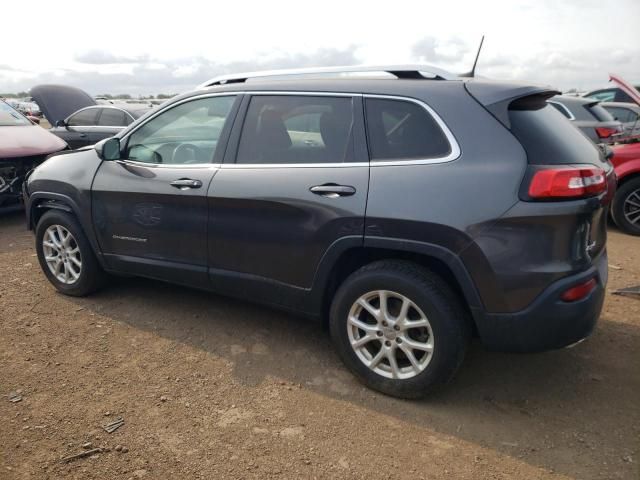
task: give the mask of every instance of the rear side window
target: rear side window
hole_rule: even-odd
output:
[[[617,102],[634,103],[636,102],[631,98],[632,97],[620,89],[615,90],[615,96],[613,100]]]
[[[599,155],[597,147],[568,120],[554,108],[542,99],[528,97],[512,103],[509,110],[509,117],[511,125],[511,131],[521,143],[526,152],[530,164],[558,164],[589,163],[598,159]]]
[[[338,163],[352,161],[353,157],[353,112],[352,99],[347,97],[276,95],[257,95],[251,98],[242,131],[237,157],[237,163],[244,164]]]
[[[599,104],[591,104],[584,107],[590,112],[593,117],[594,117],[599,121],[607,122],[610,121],[614,121],[613,116],[603,107]]]
[[[118,126],[118,127],[127,125],[126,119],[127,115],[122,110],[111,108],[103,108],[98,121],[98,125],[103,126]]]
[[[447,156],[451,151],[451,147],[443,131],[430,114],[421,106],[412,102],[392,99],[366,98],[366,114],[369,151],[371,160],[403,160],[437,158]]]
[[[97,116],[99,109],[95,108],[88,108],[90,109],[83,110],[71,116],[67,122],[69,126],[96,126]]]
[[[593,98],[602,101],[614,101],[616,94],[616,89],[608,89],[602,90],[595,91],[588,95],[589,98]]]
[[[638,115],[633,110],[621,107],[605,107],[612,115],[615,119],[625,123],[630,122],[634,122],[638,119]]]

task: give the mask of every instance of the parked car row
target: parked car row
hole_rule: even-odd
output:
[[[617,226],[625,232],[635,235],[640,235],[640,142],[640,94],[635,86],[612,74],[611,79],[618,87],[591,92],[582,97],[559,95],[550,99],[549,103],[568,119],[588,137],[597,144],[613,145],[610,159],[615,168],[618,180],[618,188],[611,207],[611,217]],[[615,100],[617,101],[600,101],[601,99]]]
[[[552,106],[568,119],[588,137],[595,143],[613,144],[623,132],[623,127],[620,121],[617,120],[596,100],[580,97],[562,95],[558,95],[547,101]]]

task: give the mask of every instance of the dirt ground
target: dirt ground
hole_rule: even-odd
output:
[[[250,304],[143,279],[121,279],[91,298],[75,299],[58,295],[41,274],[30,233],[25,230],[21,213],[0,218],[0,479],[135,479],[306,478],[599,479],[638,478],[640,423],[640,300],[610,295],[595,335],[571,349],[533,355],[510,355],[485,352],[475,341],[456,379],[447,389],[423,401],[400,401],[369,391],[356,382],[339,361],[320,325]],[[640,240],[613,230],[610,234],[610,290],[640,284]],[[81,452],[86,441],[106,451],[67,463],[60,462],[63,456]],[[100,426],[122,415],[126,424],[109,435]],[[9,393],[19,391],[23,401],[10,403]]]

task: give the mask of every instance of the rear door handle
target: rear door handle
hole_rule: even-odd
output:
[[[330,198],[336,198],[342,196],[350,196],[355,194],[356,190],[353,186],[345,185],[339,185],[331,183],[326,184],[313,186],[309,189],[312,193]]]
[[[181,178],[171,182],[170,185],[177,188],[181,190],[192,189],[198,188],[202,187],[202,182],[199,180],[190,179],[186,178]]]

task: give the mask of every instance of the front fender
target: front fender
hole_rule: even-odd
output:
[[[102,264],[101,254],[92,222],[91,199],[91,189],[95,175],[102,161],[93,149],[62,153],[51,157],[34,169],[28,178],[25,187],[25,203],[28,226],[35,228],[35,219],[40,215],[36,214],[39,208],[57,208],[69,211],[76,217],[84,231],[100,263]]]

